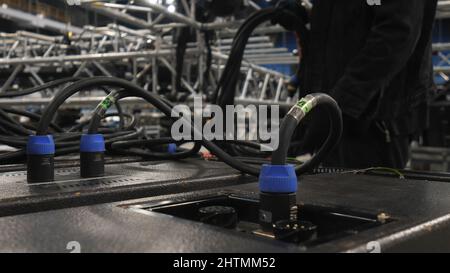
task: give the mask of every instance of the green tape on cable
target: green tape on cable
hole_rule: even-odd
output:
[[[113,94],[111,94],[106,97],[105,98],[99,105],[99,107],[100,107],[105,110],[109,109],[115,102],[115,99]]]
[[[297,106],[301,108],[304,112],[306,114],[310,112],[312,110],[313,106],[312,101],[308,99],[304,98],[303,98],[297,102]]]

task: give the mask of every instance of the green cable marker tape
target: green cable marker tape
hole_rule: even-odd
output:
[[[306,114],[310,112],[312,110],[313,106],[311,102],[311,100],[308,100],[304,98],[303,98],[297,102],[297,106],[301,108],[305,113]]]
[[[100,107],[104,109],[105,110],[109,109],[114,103],[114,101],[115,101],[113,96],[110,95],[108,96],[100,103]]]

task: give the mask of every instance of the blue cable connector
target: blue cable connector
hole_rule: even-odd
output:
[[[27,155],[51,155],[55,154],[55,144],[52,135],[31,135],[33,136],[29,136],[27,144],[27,150],[26,148]]]
[[[297,192],[297,176],[293,165],[274,165],[264,164],[260,172],[259,181],[259,187],[261,192],[270,193],[293,193]]]
[[[176,154],[177,152],[177,145],[175,143],[171,143],[168,145],[168,149],[167,150],[169,154]]]
[[[50,182],[54,180],[54,166],[55,144],[52,135],[33,135],[28,138],[26,150],[27,156],[27,181],[31,183]]]
[[[105,145],[104,136],[101,134],[85,134],[81,136],[80,147],[80,152],[86,153],[90,153],[105,152]]]

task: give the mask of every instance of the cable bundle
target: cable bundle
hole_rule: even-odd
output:
[[[203,146],[225,163],[241,172],[257,176],[260,171],[259,160],[250,160],[239,158],[223,150],[219,142],[209,141],[203,137],[198,141],[194,141],[194,146],[190,149],[184,150],[172,146],[185,143],[185,141],[175,141],[171,138],[148,138],[142,128],[136,128],[132,117],[123,114],[118,103],[121,99],[129,97],[139,97],[151,104],[165,115],[171,119],[173,105],[165,99],[133,83],[118,78],[108,77],[95,77],[81,80],[72,78],[55,81],[33,89],[17,92],[16,95],[26,95],[66,83],[73,82],[56,94],[41,116],[28,113],[21,113],[17,110],[3,109],[0,113],[4,118],[0,130],[12,132],[7,136],[0,136],[0,142],[21,149],[17,151],[0,155],[0,159],[2,163],[12,159],[19,160],[25,157],[24,145],[27,145],[24,137],[36,131],[37,140],[41,136],[46,136],[51,129],[55,140],[56,151],[55,155],[62,155],[79,151],[80,130],[88,123],[84,122],[68,130],[60,127],[52,121],[59,107],[69,98],[76,93],[94,88],[102,89],[108,94],[95,110],[89,122],[88,136],[96,136],[99,132],[103,133],[107,152],[130,155],[136,155],[148,158],[165,159],[181,159],[196,155]],[[327,141],[313,158],[301,165],[297,165],[296,170],[298,174],[312,170],[339,140],[342,127],[341,113],[334,100],[324,94],[315,94],[299,102],[282,122],[280,135],[284,138],[282,144],[273,154],[272,163],[286,164],[287,151],[293,131],[304,116],[317,105],[324,105],[328,111],[332,126]],[[222,107],[234,103],[235,91],[246,44],[253,30],[262,22],[279,18],[285,10],[278,8],[259,10],[254,14],[243,24],[234,40],[230,56],[223,74],[220,80],[214,100]],[[117,107],[122,121],[119,130],[100,128],[101,120],[110,115],[106,112],[114,103]],[[35,120],[40,119],[37,128],[26,128],[8,117],[8,113],[17,113],[26,115]],[[233,141],[225,143],[236,145],[242,149],[250,148],[256,150],[260,149],[260,144],[240,141]],[[199,128],[195,128],[193,120],[186,120],[193,135],[203,135]],[[172,148],[162,152],[157,152],[153,147],[168,144]],[[124,123],[124,117],[129,117],[131,121],[127,127]],[[13,93],[6,93],[2,95],[9,98]],[[20,136],[14,139],[10,136]]]
[[[258,26],[267,21],[274,23],[280,22],[284,27],[294,31],[301,37],[302,37],[301,42],[303,52],[302,55],[307,55],[305,51],[307,47],[309,32],[306,28],[305,21],[301,14],[295,15],[292,11],[288,10],[282,6],[259,10],[249,17],[239,29],[233,41],[232,48],[223,73],[220,78],[219,83],[213,96],[212,101],[224,109],[226,105],[234,105],[234,99],[240,74],[240,70],[245,50],[246,45],[252,33]],[[284,22],[289,20],[289,25]]]
[[[7,107],[0,107],[0,144],[6,145],[19,150],[0,154],[0,164],[6,164],[19,162],[23,162],[26,158],[25,148],[27,144],[28,135],[34,135],[38,128],[31,124],[24,124],[15,119],[10,115],[27,117],[34,123],[42,121],[42,116],[38,114],[18,109]],[[120,104],[116,103],[117,113],[106,113],[102,119],[115,116],[119,116],[119,128],[98,128],[98,131],[104,134],[105,139],[108,146],[115,142],[121,142],[129,140],[137,140],[143,138],[146,132],[141,128],[137,128],[137,122],[134,116],[123,112]],[[48,130],[54,136],[56,149],[56,156],[60,156],[78,152],[80,147],[80,140],[83,128],[89,124],[90,119],[80,122],[76,126],[69,128],[62,128],[53,121],[53,115],[50,120]],[[0,94],[0,98],[10,98],[24,96],[40,92],[49,88],[54,88],[66,84],[76,82],[83,78],[65,78],[46,83],[40,86],[18,91],[10,91]],[[95,86],[109,95],[109,91],[101,86]],[[59,92],[55,97],[59,98]]]

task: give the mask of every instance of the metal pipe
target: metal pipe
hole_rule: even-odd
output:
[[[95,11],[101,13],[101,14],[111,18],[117,19],[124,22],[139,28],[143,28],[145,29],[150,28],[153,26],[151,24],[146,22],[146,21],[139,19],[135,17],[110,8],[106,8],[105,3],[95,2],[96,3],[83,5],[83,6],[87,8]],[[117,4],[112,4],[115,5]]]
[[[145,57],[164,56],[169,56],[173,55],[173,51],[169,50],[163,50],[157,51],[128,52],[102,53],[93,54],[77,55],[60,56],[48,57],[44,58],[42,57],[22,58],[0,59],[0,65],[10,65],[27,64],[50,63],[59,63],[70,62],[83,61],[106,60],[111,60],[133,58]],[[187,51],[187,53],[196,53],[198,50],[192,49]]]
[[[200,23],[188,17],[176,12],[172,12],[168,10],[165,6],[148,2],[149,1],[136,1],[143,6],[125,5],[116,4],[110,3],[98,3],[98,5],[111,8],[117,8],[145,12],[157,12],[163,14],[167,17],[177,22],[180,22],[185,24],[196,28],[200,28]]]
[[[15,9],[10,8],[6,5],[0,5],[0,15],[8,18],[17,22],[24,22],[35,27],[48,29],[55,30],[61,33],[72,32],[77,34],[82,32],[81,28],[76,27],[46,18],[42,16],[38,15],[34,15],[27,12],[22,11]]]
[[[28,106],[33,105],[37,106],[46,105],[50,103],[54,99],[50,97],[44,98],[33,98],[27,97],[29,98],[19,98],[21,99],[16,98],[0,99],[0,105],[5,106]],[[105,98],[103,97],[72,97],[67,100],[66,104],[71,107],[78,106],[84,106],[88,105],[95,106]],[[121,105],[132,105],[141,104],[151,106],[148,102],[140,98],[126,98],[121,101]]]
[[[51,36],[40,34],[30,32],[26,31],[17,31],[16,33],[18,37],[30,38],[33,39],[47,42],[54,43],[61,41],[63,37],[61,36]]]
[[[436,43],[432,45],[433,51],[441,51],[450,50],[450,43]]]
[[[276,71],[250,63],[246,61],[243,61],[242,63],[243,65],[253,69],[254,71],[262,73],[267,73],[272,75],[276,77],[281,77],[285,79],[289,79],[289,77],[288,76]],[[213,52],[212,54],[214,58],[220,59],[223,60],[227,60],[229,56],[218,52]]]

